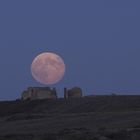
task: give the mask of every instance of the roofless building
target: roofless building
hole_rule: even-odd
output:
[[[44,99],[56,99],[57,97],[57,93],[55,88],[51,89],[50,87],[29,87],[27,90],[22,93],[22,100],[28,100],[29,98],[29,100]]]
[[[45,87],[30,87],[22,93],[22,100],[30,100],[45,99],[57,99],[57,92],[55,88]],[[64,88],[64,97],[65,99],[74,98],[78,98],[82,97],[82,89],[78,87],[75,87],[70,89]]]

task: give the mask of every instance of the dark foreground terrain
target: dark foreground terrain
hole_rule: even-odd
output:
[[[21,101],[0,102],[0,140],[140,140],[140,96],[95,96],[91,97],[85,97],[78,99],[73,99],[65,100],[63,99],[51,100]]]

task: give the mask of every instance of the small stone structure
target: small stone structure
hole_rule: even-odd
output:
[[[82,94],[82,89],[78,87],[75,87],[71,89],[64,88],[64,97],[65,99],[72,98],[81,98],[83,93]]]
[[[29,87],[27,90],[22,93],[22,100],[29,100],[27,99],[31,100],[44,99],[56,99],[57,97],[57,93],[55,88],[52,89],[48,87]]]

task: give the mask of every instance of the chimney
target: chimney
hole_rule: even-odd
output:
[[[56,88],[53,88],[52,90],[52,94],[57,98],[57,93]]]
[[[67,99],[68,98],[67,89],[65,86],[64,91],[64,99]]]

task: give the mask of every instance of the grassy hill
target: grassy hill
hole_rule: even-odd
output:
[[[120,132],[122,130],[128,131],[135,128],[140,133],[139,128],[140,130],[140,96],[95,96],[91,97],[85,97],[77,99],[72,99],[66,100],[62,99],[52,100],[47,100],[25,101],[20,101],[0,102],[0,132],[1,140],[5,136],[11,136],[11,138],[16,135],[16,138],[22,135],[27,136],[31,136],[37,135],[36,137],[41,135],[49,134],[53,133],[53,136],[63,133],[63,134],[68,133],[73,133],[73,131],[77,133],[84,133],[88,135],[102,131],[106,131],[108,130]],[[129,140],[128,136],[126,140]],[[110,139],[112,138],[107,138]]]
[[[4,102],[0,102],[0,116],[11,115],[11,114],[22,113],[79,113],[98,112],[107,112],[125,111],[140,111],[140,96],[92,96],[90,97],[86,97],[74,99],[64,100],[65,99],[49,100],[45,100],[25,101],[14,101]]]

